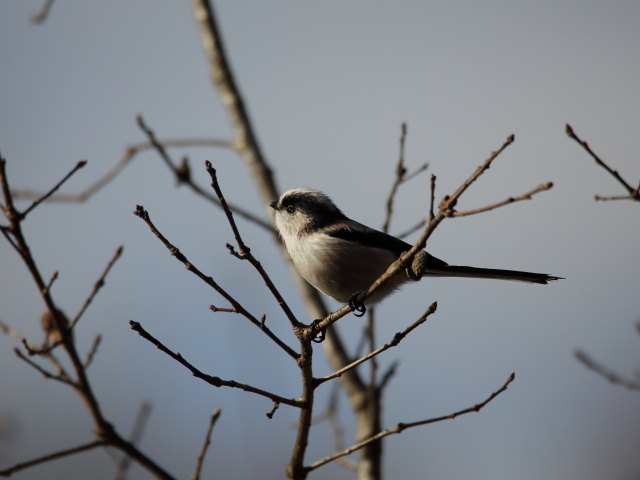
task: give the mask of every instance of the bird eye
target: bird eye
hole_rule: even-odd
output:
[[[288,207],[287,205],[286,211],[290,214],[291,214],[295,213],[296,209],[293,205],[289,205]]]

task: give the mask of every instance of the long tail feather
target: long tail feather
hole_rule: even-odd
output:
[[[479,268],[466,266],[446,265],[438,265],[440,266],[425,269],[424,274],[426,276],[459,277],[497,279],[501,280],[518,281],[541,284],[546,284],[551,281],[562,279],[563,278],[546,274],[499,269]]]

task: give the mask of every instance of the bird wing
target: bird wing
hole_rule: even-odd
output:
[[[391,235],[385,233],[371,228],[352,220],[348,220],[338,227],[329,227],[324,233],[330,236],[341,239],[358,243],[367,247],[385,249],[393,252],[398,258],[402,252],[408,251],[413,246],[408,243]],[[427,253],[427,266],[430,268],[435,268],[447,266],[447,263]]]

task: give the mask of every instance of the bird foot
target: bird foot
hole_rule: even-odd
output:
[[[362,317],[366,312],[366,308],[363,302],[359,301],[358,298],[359,294],[364,290],[361,290],[353,295],[349,300],[348,304],[352,310],[354,315],[357,317]]]
[[[312,341],[316,343],[321,343],[325,340],[326,336],[326,332],[327,328],[320,328],[319,325],[322,319],[316,319],[311,323],[310,327],[312,335]]]

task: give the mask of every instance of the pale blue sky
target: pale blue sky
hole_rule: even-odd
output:
[[[593,194],[622,194],[621,187],[563,132],[566,122],[633,185],[640,177],[640,60],[640,3],[566,0],[561,2],[458,1],[342,2],[215,2],[231,61],[280,190],[306,185],[326,191],[351,218],[379,227],[395,164],[401,122],[408,122],[406,158],[409,169],[428,161],[438,178],[438,197],[451,192],[512,132],[517,139],[462,199],[460,209],[470,209],[517,195],[550,180],[556,186],[533,200],[480,216],[445,221],[430,240],[429,251],[450,263],[540,271],[567,278],[545,287],[487,281],[432,279],[408,287],[379,308],[379,342],[387,341],[437,300],[439,312],[398,347],[379,359],[383,366],[400,360],[400,369],[387,393],[384,426],[446,414],[481,401],[516,371],[516,382],[481,413],[403,433],[385,443],[387,478],[488,479],[640,479],[640,408],[637,394],[611,385],[579,364],[571,353],[577,346],[628,377],[640,366],[638,273],[639,203],[593,201]],[[223,244],[233,239],[221,213],[179,188],[153,153],[144,153],[112,183],[84,205],[41,205],[24,227],[43,272],[61,271],[53,292],[66,312],[75,312],[119,243],[126,250],[76,334],[86,350],[97,332],[105,336],[91,373],[106,412],[122,432],[128,431],[140,401],[151,398],[154,409],[141,447],[182,479],[191,474],[211,410],[223,407],[205,472],[223,479],[282,478],[294,436],[295,410],[281,407],[272,421],[264,417],[271,403],[245,393],[206,387],[128,329],[127,321],[136,320],[212,375],[236,379],[289,396],[299,395],[297,369],[246,320],[208,312],[207,304],[226,305],[170,256],[132,211],[137,202],[147,207],[158,227],[198,266],[211,274],[293,344],[283,319],[255,273],[229,256]],[[59,0],[44,26],[29,25],[28,17],[40,8],[40,1],[4,2],[0,9],[0,145],[14,187],[48,188],[83,158],[90,163],[64,187],[68,193],[82,188],[113,166],[128,144],[145,140],[134,121],[140,112],[160,138],[194,136],[229,137],[230,131],[222,106],[213,91],[188,2],[97,1]],[[21,427],[13,439],[0,439],[0,466],[89,441],[91,426],[80,402],[66,388],[45,380],[13,356],[11,339],[0,337],[0,411],[13,414]],[[37,320],[44,307],[20,262],[5,242],[0,242],[0,319],[39,340]],[[188,150],[195,178],[205,187],[204,159],[213,161],[229,200],[262,214],[263,206],[240,159],[223,150]],[[14,478],[112,478],[111,459],[103,452],[92,452],[22,473]],[[270,238],[250,224],[239,222],[246,239],[302,319],[305,312]],[[426,175],[400,190],[392,231],[401,232],[425,216],[429,183]],[[319,424],[311,437],[309,462],[332,451],[329,428]],[[364,321],[350,316],[338,326],[356,344]],[[332,465],[309,478],[352,478],[349,472]],[[329,373],[319,348],[316,367]],[[343,412],[346,432],[353,434],[348,414]],[[149,478],[136,467],[130,478]]]

